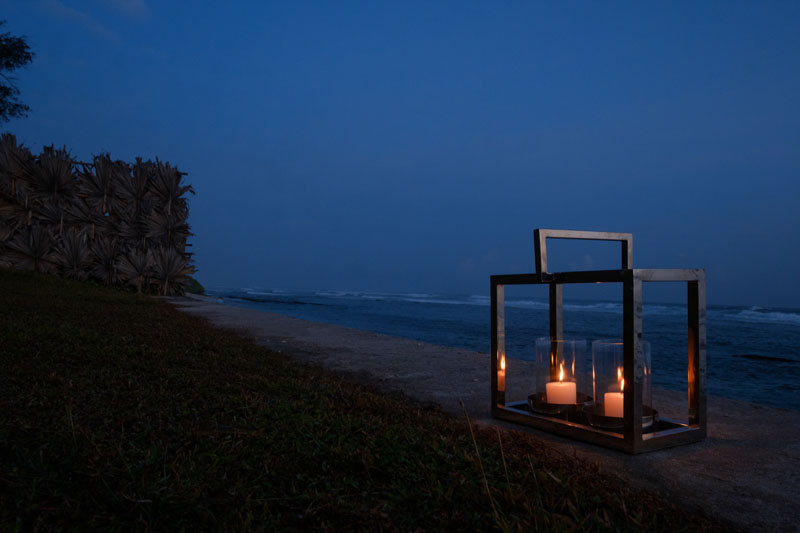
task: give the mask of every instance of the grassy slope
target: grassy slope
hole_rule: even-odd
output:
[[[496,431],[475,432],[496,515],[492,508],[468,426],[433,410],[422,410],[395,396],[380,394],[313,367],[303,366],[180,312],[163,301],[46,276],[0,270],[0,529],[57,527],[211,529],[325,527],[366,529],[523,528],[643,529],[675,530],[713,527],[704,518],[679,512],[650,493],[635,491],[618,479],[600,478],[593,466],[555,453],[542,442],[522,433],[504,433],[502,443],[508,470],[506,474]]]

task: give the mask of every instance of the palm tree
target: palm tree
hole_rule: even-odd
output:
[[[52,239],[50,232],[39,224],[35,224],[30,227],[19,230],[14,238],[6,244],[12,265],[20,269],[34,270],[38,272],[51,272],[53,268]]]
[[[91,265],[91,256],[85,232],[69,229],[61,235],[61,239],[55,250],[55,261],[60,267],[63,274],[73,279],[80,280],[85,280],[88,276],[87,268]]]
[[[186,282],[189,276],[195,272],[194,267],[189,264],[189,259],[173,248],[161,246],[152,251],[153,278],[158,284],[158,293],[163,296],[172,295],[183,295],[183,286]]]

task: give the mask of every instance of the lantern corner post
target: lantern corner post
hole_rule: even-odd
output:
[[[698,270],[696,279],[687,282],[688,331],[688,385],[689,423],[698,427],[703,437],[706,437],[707,427],[706,369],[706,310],[705,287],[705,270]]]
[[[493,413],[499,407],[505,405],[505,380],[503,379],[502,388],[499,387],[499,383],[498,374],[500,370],[500,362],[505,354],[505,316],[504,293],[504,285],[500,283],[496,277],[492,275],[490,283],[491,335],[491,354],[490,361],[491,383],[491,400]]]

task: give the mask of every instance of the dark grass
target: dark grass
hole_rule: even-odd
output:
[[[704,517],[680,511],[651,493],[635,490],[616,477],[598,474],[596,466],[558,453],[525,433],[503,432],[501,451],[496,430],[475,430],[475,442],[467,425],[436,410],[419,408],[397,395],[384,395],[317,368],[299,364],[177,310],[162,300],[46,276],[0,269],[0,530],[96,529],[221,530],[312,528],[354,530],[530,529],[561,530],[705,530],[722,528]]]

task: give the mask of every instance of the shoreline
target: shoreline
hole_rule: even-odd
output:
[[[307,321],[273,313],[226,305],[206,296],[190,295],[172,302],[184,312],[204,317],[216,326],[235,331],[276,352],[347,375],[355,381],[375,385],[386,391],[400,391],[420,404],[436,404],[455,417],[463,417],[460,399],[473,422],[527,432],[549,442],[562,453],[580,456],[598,464],[602,470],[619,473],[635,484],[657,490],[676,503],[690,509],[701,508],[707,512],[749,530],[771,529],[789,531],[798,529],[795,516],[800,505],[800,481],[795,474],[800,471],[800,413],[718,397],[708,397],[708,438],[699,443],[633,456],[558,437],[536,430],[495,420],[490,415],[488,355],[334,325]],[[656,391],[659,410],[681,401],[681,394],[674,391]],[[526,386],[509,378],[509,391],[516,384],[520,391]]]

